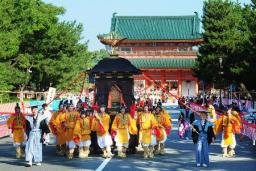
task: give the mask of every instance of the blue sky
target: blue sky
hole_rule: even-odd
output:
[[[179,15],[193,15],[195,11],[199,13],[200,17],[202,15],[203,1],[205,0],[43,0],[44,2],[51,3],[57,6],[61,6],[66,9],[66,13],[62,16],[59,16],[61,20],[71,21],[75,20],[78,22],[83,24],[84,28],[83,36],[85,41],[89,40],[89,50],[95,50],[100,49],[105,47],[98,41],[96,35],[104,33],[108,33],[110,30],[111,17],[114,12],[117,12],[117,15],[146,15],[157,16],[162,15],[166,16]],[[242,3],[250,3],[250,0],[238,0]]]

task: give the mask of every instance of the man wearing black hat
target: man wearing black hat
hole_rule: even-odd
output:
[[[171,124],[171,119],[168,113],[167,113],[163,110],[162,110],[161,106],[157,106],[156,109],[155,115],[154,115],[156,120],[158,124],[159,132],[160,130],[160,134],[157,138],[156,136],[157,141],[157,145],[155,147],[156,151],[155,154],[159,154],[163,155],[165,152],[164,148],[165,142],[167,139],[167,135],[170,134]]]
[[[142,112],[139,116],[137,121],[138,121],[140,129],[140,142],[142,145],[144,152],[144,157],[145,159],[154,157],[153,150],[154,152],[154,146],[157,144],[156,139],[156,133],[158,129],[158,125],[153,114],[149,111],[149,108],[146,104],[144,107],[144,112]]]
[[[126,149],[127,149],[129,144],[130,134],[135,135],[137,134],[137,129],[135,120],[132,119],[130,115],[131,114],[126,113],[126,109],[123,105],[120,110],[120,114],[117,115],[114,120],[112,126],[112,130],[111,134],[114,136],[114,140],[115,140],[118,152],[118,157],[123,158],[127,157],[126,156]]]
[[[15,108],[15,114],[8,118],[7,123],[8,128],[12,130],[12,135],[13,133],[12,139],[13,137],[13,144],[15,148],[16,146],[16,158],[20,158],[23,156],[24,156],[25,136],[26,119],[25,118],[21,112],[21,110],[18,104],[17,104]]]
[[[51,131],[56,137],[56,154],[60,156],[63,156],[65,153],[65,139],[63,135],[63,132],[59,130],[60,126],[57,120],[58,117],[59,119],[59,115],[61,115],[65,110],[64,111],[64,106],[61,102],[59,105],[59,110],[53,113],[53,114],[50,121],[49,126],[51,130]]]
[[[65,113],[65,117],[64,121],[66,129],[66,144],[68,149],[67,152],[67,158],[69,159],[73,159],[74,151],[75,151],[76,145],[73,139],[74,135],[74,130],[76,122],[79,119],[80,115],[75,109],[74,105],[72,104],[70,104],[69,109],[69,111]]]
[[[26,116],[27,124],[26,128],[27,130],[28,136],[28,140],[26,146],[26,156],[27,166],[31,167],[32,165],[32,163],[33,159],[37,166],[40,166],[42,161],[42,133],[49,130],[45,125],[42,124],[46,118],[46,116],[38,114],[38,108],[37,106],[33,106],[31,109],[32,113],[32,116]],[[47,129],[48,129],[48,130],[44,130]]]
[[[95,111],[94,116],[95,116],[93,120],[92,126],[92,130],[96,131],[97,135],[97,142],[100,148],[102,149],[103,153],[103,157],[108,158],[112,157],[113,155],[111,151],[112,139],[109,133],[110,120],[110,116],[105,112],[105,105],[101,105],[100,108],[100,113],[97,113],[97,111]]]
[[[91,136],[90,138],[91,130],[91,124],[90,111],[88,110],[86,111],[81,111],[80,117],[81,118],[77,120],[76,123],[74,131],[74,142],[78,144],[79,146],[79,158],[88,158],[89,152],[89,148],[91,144]]]
[[[207,120],[208,114],[206,111],[202,111],[198,112],[200,113],[201,120],[195,120],[193,123],[192,134],[193,142],[197,145],[196,152],[196,166],[198,167],[202,166],[204,167],[208,167],[209,165],[209,154],[208,152],[209,144],[214,143],[215,139],[215,137],[213,129],[213,123]]]
[[[229,106],[228,110],[218,119],[216,120],[215,125],[215,130],[216,134],[223,132],[222,133],[222,137],[221,146],[223,149],[223,157],[232,157],[235,153],[236,142],[235,135],[240,133],[241,125],[240,121],[240,117],[237,112],[233,111],[233,110],[232,106]]]

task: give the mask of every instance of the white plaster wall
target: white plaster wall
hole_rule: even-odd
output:
[[[186,82],[188,81],[182,81],[182,83],[181,92],[182,96],[194,96],[198,95],[196,93],[196,82],[194,81]]]

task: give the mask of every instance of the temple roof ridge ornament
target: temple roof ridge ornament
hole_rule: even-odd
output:
[[[101,34],[96,37],[103,43],[103,44],[111,46],[111,51],[110,56],[113,57],[118,57],[118,56],[117,52],[116,54],[117,48],[122,41],[126,39],[116,32],[111,32],[107,34]]]

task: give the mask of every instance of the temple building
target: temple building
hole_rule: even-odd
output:
[[[195,76],[194,78],[192,69],[198,54],[198,50],[197,46],[203,41],[200,31],[200,20],[196,12],[195,15],[185,16],[118,16],[114,13],[111,22],[111,26],[110,33],[115,33],[124,38],[118,45],[116,52],[120,57],[128,59],[133,65],[140,69],[144,73],[134,76],[135,80],[135,89],[141,88],[152,89],[163,87],[173,94],[180,96],[195,96],[198,92],[198,80]],[[100,39],[102,43],[107,44],[103,39]]]

